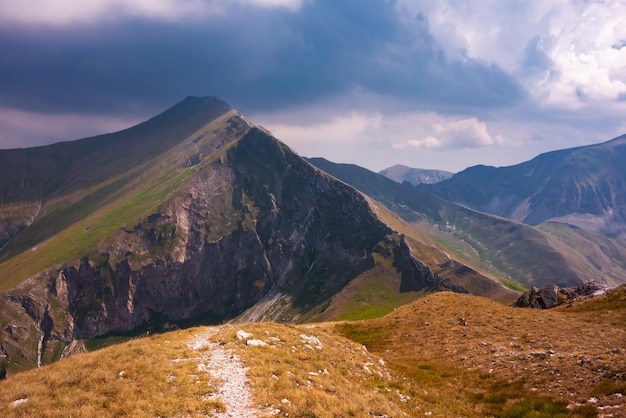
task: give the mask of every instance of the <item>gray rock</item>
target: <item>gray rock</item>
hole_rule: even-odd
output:
[[[543,288],[533,287],[522,294],[511,306],[514,307],[526,307],[538,309],[549,309],[562,304],[567,303],[582,297],[592,297],[596,295],[604,293],[606,287],[601,284],[590,281],[581,284],[574,288],[560,288],[555,285],[549,285]]]

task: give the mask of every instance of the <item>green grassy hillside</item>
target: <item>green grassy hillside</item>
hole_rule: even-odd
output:
[[[40,208],[31,224],[7,243],[1,254],[0,271],[0,291],[6,291],[34,274],[63,261],[77,259],[102,246],[126,229],[131,229],[162,206],[167,204],[168,199],[195,170],[192,163],[193,156],[202,148],[203,138],[212,139],[213,131],[221,131],[230,115],[225,104],[220,102],[195,103],[201,99],[189,98],[168,111],[140,125],[118,133],[28,150],[11,150],[0,153],[0,160],[11,160],[16,153],[29,154],[31,158],[47,160],[43,167],[54,166],[54,172],[40,172],[34,164],[25,164],[22,170],[16,169],[0,182],[36,181],[41,183],[42,194],[29,196],[31,200],[40,199]],[[3,206],[10,208],[21,203],[6,193],[0,200]],[[233,140],[245,133],[245,128],[231,130]]]
[[[502,278],[505,284],[516,290],[531,286],[541,286],[552,283],[567,286],[575,285],[585,280],[595,280],[606,283],[604,267],[599,269],[583,255],[536,228],[514,221],[476,211],[435,197],[406,184],[399,184],[384,177],[354,165],[332,163],[322,159],[311,159],[310,162],[382,203],[407,221],[417,226],[425,232],[443,248],[466,263],[473,265],[486,274]],[[609,283],[622,283],[625,277],[614,274]]]

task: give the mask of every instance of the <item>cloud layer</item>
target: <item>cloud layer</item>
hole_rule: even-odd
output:
[[[428,163],[445,164],[447,169],[460,169],[470,164],[513,160],[508,153],[521,157],[550,149],[600,141],[622,133],[626,108],[626,1],[605,2],[576,0],[525,2],[472,2],[409,0],[238,0],[226,2],[217,0],[96,0],[88,2],[51,0],[0,1],[0,126],[0,147],[35,144],[68,138],[67,122],[96,130],[148,117],[189,95],[217,95],[258,121],[303,154],[316,149],[332,159],[349,156],[352,161],[372,168],[394,160],[418,167],[428,150]],[[16,111],[33,122],[8,123]],[[325,147],[331,137],[335,147]],[[42,136],[41,125],[49,127]]]

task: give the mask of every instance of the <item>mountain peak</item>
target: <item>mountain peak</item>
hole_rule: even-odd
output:
[[[451,178],[453,173],[441,170],[414,168],[399,164],[397,164],[381,171],[378,173],[393,180],[400,183],[407,181],[414,185],[425,183],[428,184],[436,183]]]
[[[199,105],[210,105],[215,104],[223,106],[230,108],[228,104],[215,96],[195,96],[189,95],[178,104],[185,103]]]

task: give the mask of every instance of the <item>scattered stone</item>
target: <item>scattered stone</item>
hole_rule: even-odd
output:
[[[120,371],[117,375],[118,378],[123,378],[125,374],[125,371]]]
[[[277,375],[273,374],[272,375],[272,379],[275,380],[279,380],[279,377]]]
[[[287,398],[283,398],[281,401],[281,404],[285,405],[290,404],[290,402]]]
[[[372,372],[370,368],[368,367],[373,365],[373,363],[368,362],[363,365],[363,368],[367,373],[372,374]]]
[[[28,398],[22,398],[14,401],[9,404],[9,407],[17,407],[21,405],[26,403],[28,400]]]
[[[410,397],[401,393],[400,391],[396,390],[397,393],[399,397],[401,402],[406,402],[411,399]]]
[[[322,345],[321,341],[316,337],[312,336],[308,336],[304,334],[300,334],[301,341],[304,343],[311,344],[309,345],[314,345],[319,349],[321,350],[323,346]]]
[[[248,333],[242,330],[238,330],[236,334],[236,338],[241,341],[241,340],[245,340],[253,336],[253,334]]]
[[[249,346],[258,347],[267,346],[267,342],[266,344],[264,341],[257,339],[250,339],[246,341],[246,345]]]

